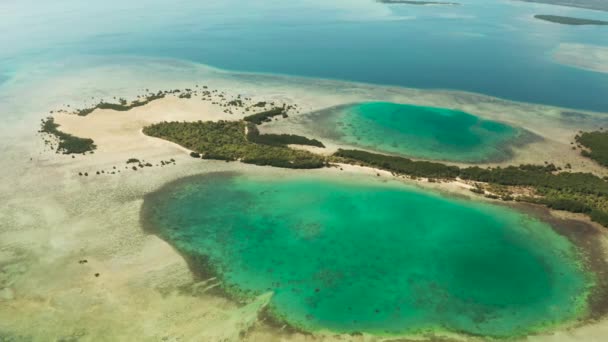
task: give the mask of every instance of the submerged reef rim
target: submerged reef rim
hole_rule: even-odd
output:
[[[503,163],[512,160],[516,155],[515,149],[522,148],[530,144],[543,141],[544,138],[520,126],[468,112],[464,110],[397,102],[377,101],[366,101],[339,105],[304,114],[295,120],[307,127],[307,133],[316,135],[320,138],[338,144],[378,153],[416,159],[450,163],[460,163],[472,165],[492,163]]]
[[[457,331],[440,327],[431,331],[424,329],[420,331],[412,331],[405,334],[382,334],[374,332],[373,336],[400,337],[408,337],[443,336],[458,335],[474,337],[474,336],[495,339],[511,339],[553,330],[558,327],[578,326],[590,321],[605,316],[608,311],[608,284],[606,280],[608,266],[604,260],[601,243],[595,239],[599,233],[596,227],[581,221],[559,219],[552,216],[548,210],[538,206],[522,204],[497,205],[497,206],[510,208],[531,216],[549,225],[554,232],[564,237],[575,247],[578,258],[577,263],[593,284],[585,298],[576,317],[564,322],[555,322],[548,325],[542,325],[512,336],[504,336],[478,335],[469,331]],[[226,171],[184,177],[166,184],[159,189],[146,195],[140,214],[140,222],[145,232],[156,235],[163,239],[160,233],[161,227],[157,226],[151,219],[152,214],[151,207],[146,205],[149,201],[161,199],[177,187],[213,177],[228,178],[247,174],[246,172]],[[187,262],[194,275],[201,280],[216,277],[221,280],[223,276],[206,257],[183,251],[168,241]],[[342,333],[324,329],[318,330],[291,324],[277,312],[271,304],[264,312],[271,320],[272,325],[289,326],[291,330],[309,334]],[[212,294],[223,296],[238,302],[247,302],[249,298],[237,289],[221,285]],[[445,198],[463,199],[459,196],[455,197],[454,194],[428,189],[421,189],[409,184],[404,185],[413,191]],[[355,182],[364,184],[390,188],[394,188],[397,183],[381,183],[374,179],[368,179],[360,178]],[[353,180],[343,180],[331,175],[312,177],[323,177],[341,184],[353,183]],[[260,177],[265,178],[266,174],[254,174],[254,178]],[[288,179],[296,179],[297,175],[288,175]]]

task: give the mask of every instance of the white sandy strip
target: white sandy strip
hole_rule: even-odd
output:
[[[561,43],[555,51],[554,54],[554,59],[559,63],[583,69],[604,73],[608,73],[608,47],[604,46],[587,45],[574,43]]]

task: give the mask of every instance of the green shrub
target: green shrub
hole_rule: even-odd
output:
[[[321,142],[315,139],[310,139],[302,136],[289,134],[260,134],[258,129],[253,123],[249,123],[247,127],[247,139],[251,142],[267,145],[284,147],[290,144],[305,145],[318,147],[325,148],[325,145]]]
[[[608,212],[596,209],[593,209],[590,214],[590,218],[595,222],[600,224],[606,227],[608,227]]]
[[[459,168],[455,166],[450,166],[439,163],[423,161],[414,161],[410,159],[401,157],[391,156],[373,153],[357,150],[348,150],[340,149],[333,155],[349,160],[361,162],[367,165],[372,166],[391,171],[418,177],[439,178],[456,178],[459,174]]]
[[[271,121],[272,117],[286,114],[285,113],[285,108],[283,107],[277,107],[270,110],[255,114],[247,116],[244,119],[245,121],[253,123],[257,125],[259,125],[263,123],[263,122],[267,122]]]
[[[101,102],[93,107],[89,108],[82,109],[77,111],[76,114],[80,116],[85,116],[93,112],[94,110],[99,109],[111,110],[120,111],[128,111],[134,108],[143,106],[151,102],[166,97],[165,93],[159,91],[157,94],[152,94],[148,96],[143,100],[137,100],[129,104],[128,104],[126,100],[121,98],[118,104],[115,103]]]
[[[608,166],[608,132],[600,131],[596,131],[594,132],[585,132],[580,135],[576,135],[576,141],[581,145],[587,148],[590,151],[582,151],[583,156],[587,157],[594,160],[600,164],[604,166]]]
[[[97,148],[93,140],[88,138],[80,138],[63,132],[58,129],[59,125],[54,122],[54,118],[50,117],[42,121],[40,132],[55,136],[58,140],[57,152],[65,154],[82,154],[87,152],[91,152]]]

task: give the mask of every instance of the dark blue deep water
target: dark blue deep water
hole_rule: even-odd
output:
[[[17,3],[0,4],[0,15],[7,19],[0,26],[0,31],[14,33],[0,38],[3,48],[0,57],[21,60],[30,58],[43,59],[47,55],[59,60],[73,55],[131,55],[147,57],[166,57],[192,61],[232,70],[285,74],[421,88],[452,89],[486,94],[512,100],[608,112],[608,86],[608,75],[557,64],[551,57],[561,43],[571,43],[608,46],[608,27],[576,27],[543,22],[532,18],[537,13],[565,15],[608,20],[608,13],[509,1],[461,0],[462,6],[433,6],[383,5],[372,0],[220,1],[200,1],[184,0],[171,2],[153,1],[123,2],[112,0],[99,4],[87,4],[74,0],[61,0],[48,5],[40,1],[30,0]]]

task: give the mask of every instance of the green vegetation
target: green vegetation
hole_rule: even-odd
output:
[[[160,138],[174,142],[189,149],[201,154],[204,159],[211,159],[231,161],[239,160],[245,163],[260,165],[266,165],[278,167],[307,169],[324,167],[326,163],[324,158],[306,151],[295,150],[282,146],[272,146],[248,141],[245,134],[246,122],[242,121],[234,122],[230,121],[208,122],[197,121],[199,122],[164,122],[145,127],[143,131],[146,135]]]
[[[576,141],[581,145],[588,149],[588,151],[583,150],[582,152],[583,156],[587,157],[594,160],[600,164],[608,167],[608,132],[600,131],[596,131],[592,132],[585,132],[575,137]]]
[[[442,178],[454,178],[458,176],[460,169],[455,166],[450,166],[440,163],[424,161],[414,161],[410,159],[402,157],[384,155],[357,150],[347,150],[339,149],[334,156],[346,159],[346,161],[363,163],[363,165],[375,167],[398,173],[406,174],[412,176],[419,177]]]
[[[239,98],[232,100],[227,103],[228,106],[243,107],[244,105],[243,101]]]
[[[552,190],[552,189],[541,188],[537,192],[543,197],[535,198],[524,198],[523,200],[527,202],[541,204],[553,209],[585,214],[589,216],[593,221],[601,224],[608,228],[608,197],[601,195],[584,194],[573,192]]]
[[[80,138],[63,132],[58,129],[59,125],[54,122],[54,118],[49,117],[45,120],[42,120],[42,123],[40,133],[46,133],[55,136],[58,140],[57,153],[70,154],[83,154],[87,152],[91,152],[97,148],[92,139],[84,138]]]
[[[458,178],[483,183],[485,186],[478,185],[473,191],[487,197],[509,201],[513,200],[544,205],[553,209],[586,214],[593,220],[608,227],[608,182],[590,173],[581,173],[561,172],[554,164],[538,165],[526,165],[490,168],[471,167],[465,168],[427,161],[415,161],[407,158],[385,155],[357,150],[340,150],[332,156],[332,161],[364,165],[383,169],[399,174],[432,179],[454,179]],[[164,122],[143,128],[145,134],[175,142],[193,151],[192,156],[202,155],[202,159],[213,159],[231,161],[239,160],[246,163],[288,168],[320,168],[327,164],[323,157],[309,152],[291,149],[285,146],[292,143],[320,146],[322,142],[294,135],[261,135],[255,125],[244,121],[232,122],[228,121],[210,122]],[[530,194],[513,196],[512,187],[528,189]]]
[[[554,23],[562,24],[567,25],[608,25],[608,21],[595,20],[589,19],[569,17],[564,16],[548,15],[535,15],[534,18]]]
[[[506,200],[513,200],[511,194],[504,190],[505,186],[525,187],[534,189],[535,196],[527,196],[517,197],[519,201],[542,204],[554,209],[587,214],[595,221],[608,227],[608,182],[590,173],[579,173],[561,172],[552,164],[542,166],[530,165],[511,166],[504,168],[497,167],[484,169],[479,167],[460,168],[443,164],[424,161],[415,161],[405,158],[378,154],[356,150],[340,150],[334,155],[338,160],[385,169],[393,172],[418,177],[449,179],[459,178],[478,182],[488,183],[488,187],[501,189],[499,193],[500,197]],[[476,189],[478,193],[483,193],[482,189]]]
[[[276,116],[281,115],[285,118],[287,116],[285,107],[277,107],[270,110],[251,115],[245,117],[244,120],[258,125],[262,124],[263,122],[267,122],[271,121],[272,117]]]
[[[143,106],[151,102],[165,97],[167,93],[160,91],[156,94],[152,94],[148,96],[142,100],[137,100],[129,104],[125,99],[119,99],[119,103],[115,103],[101,102],[93,107],[89,108],[82,109],[77,111],[76,114],[80,116],[85,116],[91,113],[97,109],[102,109],[120,111],[128,111],[134,108]]]
[[[323,148],[325,147],[323,143],[315,139],[310,139],[302,136],[289,134],[261,134],[255,125],[251,123],[248,123],[247,128],[247,139],[251,142],[259,144],[282,147],[285,147],[290,144],[305,145],[319,147]]]

